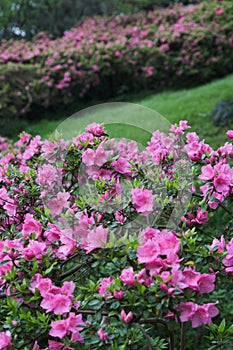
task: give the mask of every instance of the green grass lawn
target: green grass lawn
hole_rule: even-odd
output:
[[[233,98],[233,74],[221,79],[210,83],[203,86],[192,89],[177,91],[164,92],[157,94],[151,94],[147,97],[143,97],[139,95],[132,95],[124,96],[122,100],[126,102],[130,102],[144,106],[156,111],[166,118],[170,123],[176,123],[182,119],[186,119],[192,127],[192,131],[196,131],[199,135],[212,145],[217,146],[226,141],[225,131],[230,127],[230,125],[223,127],[215,127],[212,122],[209,112],[213,110],[217,102],[226,99]],[[70,116],[71,112],[63,110],[58,117],[62,118],[56,120],[52,114],[46,114],[46,119],[44,119],[42,114],[40,122],[23,122],[22,126],[24,130],[34,135],[39,134],[45,139],[62,123],[62,121]],[[120,137],[124,136],[130,138],[132,132],[127,132],[127,128],[123,124],[115,125],[115,132],[112,136],[116,136]],[[86,124],[95,120],[93,113],[89,121],[88,109],[81,119],[83,120],[81,124],[82,128]],[[147,117],[139,113],[135,117],[135,123],[140,120],[140,126],[146,125],[147,121]],[[128,112],[127,109],[122,114],[122,118],[118,122],[125,123],[125,116]],[[140,138],[140,130],[136,130],[139,141],[143,141],[145,135]],[[147,130],[153,131],[155,127],[147,125]],[[72,130],[77,131],[75,127]],[[79,109],[77,106],[77,113]]]

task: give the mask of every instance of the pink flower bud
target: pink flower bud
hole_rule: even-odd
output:
[[[230,139],[233,139],[233,130],[228,130],[226,134]]]
[[[133,316],[133,313],[130,311],[127,315],[124,310],[124,308],[121,312],[121,314],[120,314],[123,321],[123,322],[128,323],[132,320]]]

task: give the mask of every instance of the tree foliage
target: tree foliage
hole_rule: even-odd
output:
[[[185,4],[201,2],[197,0],[129,0],[125,1],[121,0],[88,0],[84,1],[80,0],[0,0],[0,37],[5,39],[26,37],[26,39],[30,39],[39,32],[45,32],[53,37],[58,37],[63,35],[65,31],[79,23],[83,17],[98,15],[102,15],[106,16],[115,15],[122,13],[134,13],[142,10],[147,11],[152,10],[156,6],[166,7],[172,4],[182,3]]]

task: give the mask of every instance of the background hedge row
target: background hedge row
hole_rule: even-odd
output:
[[[124,15],[113,17],[98,17],[86,19],[83,23],[67,32],[63,37],[53,40],[44,34],[36,35],[32,41],[18,40],[2,41],[0,48],[0,118],[15,118],[23,115],[37,106],[43,106],[47,107],[76,102],[82,99],[103,98],[109,98],[127,92],[149,90],[159,91],[164,88],[170,88],[191,87],[211,80],[220,77],[233,71],[233,37],[232,33],[233,21],[233,5],[231,0],[206,2],[196,5],[183,6],[179,5],[163,9],[157,9],[151,12],[132,15]]]

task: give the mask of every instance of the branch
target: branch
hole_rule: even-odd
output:
[[[150,339],[143,327],[140,325],[140,329],[142,332],[146,340],[148,347],[149,350],[153,350],[152,345],[150,341]]]
[[[140,324],[146,324],[150,323],[155,324],[159,323],[165,326],[167,330],[169,333],[169,350],[174,350],[175,348],[174,331],[171,329],[169,327],[166,321],[160,318],[149,318],[147,319],[142,319],[137,322]]]
[[[167,322],[164,320],[160,318],[149,318],[145,319],[141,319],[137,321],[134,322],[140,324],[138,325],[145,324],[155,324],[159,323],[165,326],[167,330],[169,333],[169,338],[170,342],[169,346],[169,350],[173,350],[175,349],[175,345],[174,334],[173,330],[169,328]],[[78,311],[80,314],[89,315],[89,314],[96,315],[96,311],[92,310],[81,310],[79,309]],[[104,316],[108,316],[109,313],[106,311],[101,311],[101,315]],[[110,317],[114,317],[116,315],[114,315]],[[140,328],[142,331],[141,327]],[[143,334],[145,335],[144,332]],[[153,348],[148,348],[151,349]],[[145,330],[144,331],[145,333]]]
[[[26,105],[23,109],[25,112],[26,113],[28,112],[33,101],[32,96],[29,91],[30,90],[26,90],[26,94],[27,94],[28,101]]]
[[[218,202],[219,206],[221,207],[228,213],[232,216],[233,216],[233,211],[232,211],[225,206],[222,202]],[[204,199],[203,198],[203,197],[202,195],[195,192],[194,191],[193,196],[200,198]]]
[[[83,267],[91,265],[91,263],[95,261],[96,259],[93,257],[90,258],[90,259],[86,261],[81,264],[80,264],[65,272],[58,277],[59,280],[62,280],[72,275],[83,268]]]
[[[185,348],[185,323],[181,322],[180,338],[180,350],[184,350]]]

